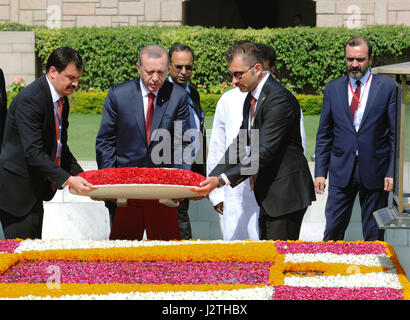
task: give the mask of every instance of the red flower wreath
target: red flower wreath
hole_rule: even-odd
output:
[[[173,185],[196,186],[206,178],[202,175],[188,170],[178,169],[156,168],[123,167],[125,168],[109,168],[97,170],[92,170],[81,173],[77,175],[82,177],[92,184],[95,185],[120,184],[156,184]]]

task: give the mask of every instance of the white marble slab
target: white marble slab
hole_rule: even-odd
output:
[[[87,203],[63,203],[49,202],[44,204],[44,215],[42,237],[44,239],[60,239],[105,240],[109,239],[110,225],[108,211],[103,202]]]

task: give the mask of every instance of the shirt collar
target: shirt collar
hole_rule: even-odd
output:
[[[175,83],[172,78],[173,77],[169,76],[168,79],[170,82],[175,84]],[[191,93],[188,84],[185,88],[185,90],[189,93]]]
[[[46,77],[51,93],[53,103],[56,103],[62,96],[57,92],[55,88],[50,81],[47,76],[46,74]]]
[[[251,90],[251,94],[257,101],[259,97],[263,87],[269,76],[269,73],[267,72],[265,72],[265,76],[264,77],[259,83],[256,88],[252,91]]]
[[[361,85],[367,84],[366,83],[369,78],[371,74],[370,70],[368,69],[367,73],[360,79],[359,80],[361,81]],[[357,80],[352,78],[353,77],[349,77],[349,80],[353,88],[357,87],[356,86],[356,84]]]
[[[139,79],[140,81],[140,85],[143,97],[144,96],[148,96],[148,95],[150,92],[146,87],[143,82],[141,78]],[[159,90],[158,90],[154,92],[152,92],[157,98],[158,92]]]

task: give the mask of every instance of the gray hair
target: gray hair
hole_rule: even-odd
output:
[[[160,58],[165,55],[167,59],[168,60],[168,52],[163,46],[159,45],[147,45],[141,49],[138,58],[138,63],[141,67],[142,63],[142,59],[141,59],[143,55],[147,55],[150,58],[156,59]],[[167,65],[169,62],[169,60],[168,62],[167,60]]]

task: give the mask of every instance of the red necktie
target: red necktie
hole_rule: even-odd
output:
[[[360,88],[361,83],[360,80],[357,80],[356,83],[357,87],[355,91],[355,95],[353,95],[350,107],[350,111],[352,116],[353,121],[354,120],[355,112],[357,111],[359,104],[360,99],[360,95],[361,87]]]
[[[250,104],[251,104],[251,127],[253,127],[253,120],[255,111],[256,103],[257,99],[252,96]]]
[[[56,136],[56,152],[55,156],[54,161],[57,166],[60,166],[61,162],[60,159],[61,161],[60,155],[58,155],[59,142],[60,138],[60,123],[62,123],[63,100],[63,97],[61,97],[57,102],[57,114],[55,114],[55,118]],[[51,187],[53,191],[53,192],[57,189],[55,185],[51,183]]]
[[[63,97],[61,97],[57,102],[57,114],[59,114],[55,116],[56,137],[56,147],[57,145],[56,151],[56,155],[54,161],[59,167],[60,165],[60,156],[57,155],[58,146],[58,142],[59,140],[61,144],[60,135],[60,123],[62,123],[62,119],[63,103]]]
[[[152,121],[154,112],[154,106],[155,94],[151,93],[149,93],[148,96],[148,105],[146,119],[146,128],[147,142],[149,145],[150,134],[152,125]]]

